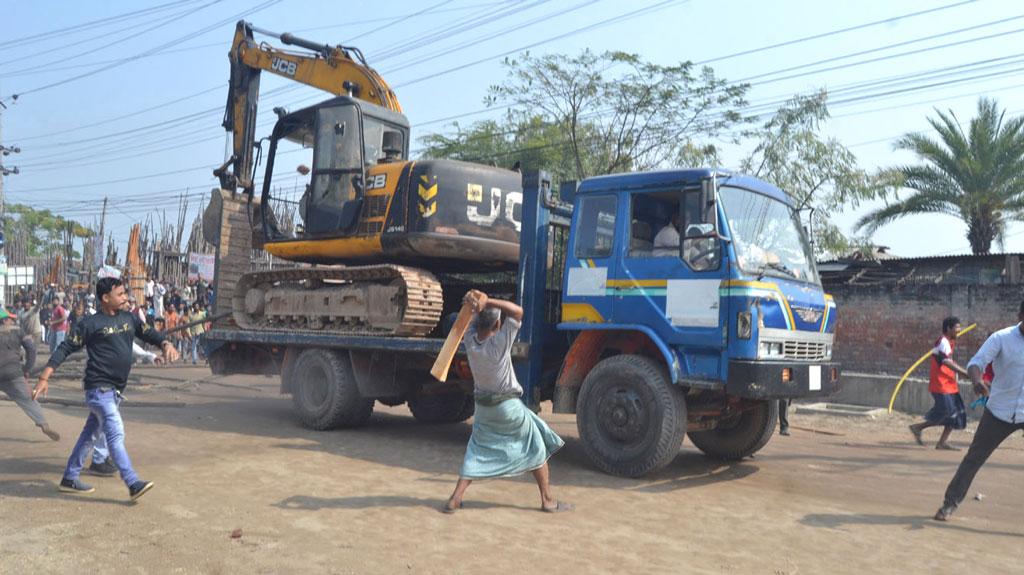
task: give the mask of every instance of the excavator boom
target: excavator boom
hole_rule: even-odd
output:
[[[401,113],[401,107],[394,92],[377,72],[368,66],[361,52],[357,48],[321,44],[286,33],[280,34],[254,27],[246,21],[238,21],[229,56],[231,67],[229,91],[223,126],[232,136],[232,157],[213,173],[220,178],[221,188],[233,191],[241,187],[248,195],[253,193],[252,177],[260,75],[265,71],[338,95],[347,95]],[[284,44],[303,48],[313,53],[302,53],[282,50],[254,40],[254,32],[276,38]]]

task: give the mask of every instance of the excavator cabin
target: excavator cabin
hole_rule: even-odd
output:
[[[517,263],[522,201],[520,174],[494,167],[447,160],[408,161],[409,125],[402,114],[343,95],[281,117],[271,134],[260,201],[264,250],[286,259],[311,263],[362,263],[388,261],[450,270],[510,267]],[[296,170],[309,181],[288,187],[275,185],[275,171],[290,175],[291,169],[281,169],[284,161],[292,167],[297,151],[310,158],[311,170],[299,162]]]

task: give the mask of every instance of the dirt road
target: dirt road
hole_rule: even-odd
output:
[[[572,416],[542,414],[568,444],[551,462],[556,495],[577,505],[575,513],[552,515],[539,512],[536,489],[528,477],[475,483],[470,489],[465,509],[449,517],[436,511],[453,488],[470,425],[418,425],[405,409],[379,406],[368,428],[319,433],[300,428],[290,414],[290,398],[278,395],[276,380],[254,377],[216,378],[203,369],[144,367],[124,406],[129,451],[142,477],[156,482],[156,488],[133,506],[120,479],[82,476],[98,488],[93,495],[75,497],[58,493],[55,485],[87,412],[79,407],[46,408],[52,425],[65,436],[60,443],[50,443],[12,403],[0,400],[0,573],[510,573],[844,573],[1019,573],[1024,561],[1024,440],[1015,434],[982,471],[970,494],[984,493],[984,501],[968,500],[950,524],[930,520],[962,454],[923,449],[911,443],[904,416],[873,423],[793,416],[793,425],[838,433],[829,435],[796,430],[790,438],[776,436],[756,458],[733,464],[711,463],[687,442],[671,467],[642,481],[603,476],[586,463]],[[79,399],[78,382],[54,380],[50,397]],[[971,435],[958,432],[953,443],[965,448]],[[145,402],[162,402],[171,407],[144,407]]]

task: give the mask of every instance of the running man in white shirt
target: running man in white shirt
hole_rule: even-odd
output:
[[[965,497],[976,474],[996,448],[1015,431],[1024,429],[1024,301],[1018,312],[1018,324],[993,333],[970,361],[968,365],[968,373],[976,393],[988,397],[986,408],[968,451],[947,488],[942,507],[936,512],[935,520],[948,521]],[[989,388],[983,381],[983,372],[989,363],[993,365],[994,377]]]

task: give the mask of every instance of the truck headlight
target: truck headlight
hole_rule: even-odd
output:
[[[752,338],[752,316],[750,311],[745,311],[743,312],[739,312],[737,316],[737,324],[736,328],[737,332],[737,336],[739,339],[748,340]]]
[[[832,347],[834,347],[830,344],[826,344],[825,347],[825,359],[831,359],[832,355]]]
[[[762,341],[759,345],[759,356],[763,358],[779,358],[783,357],[783,344],[780,342],[770,342]]]

